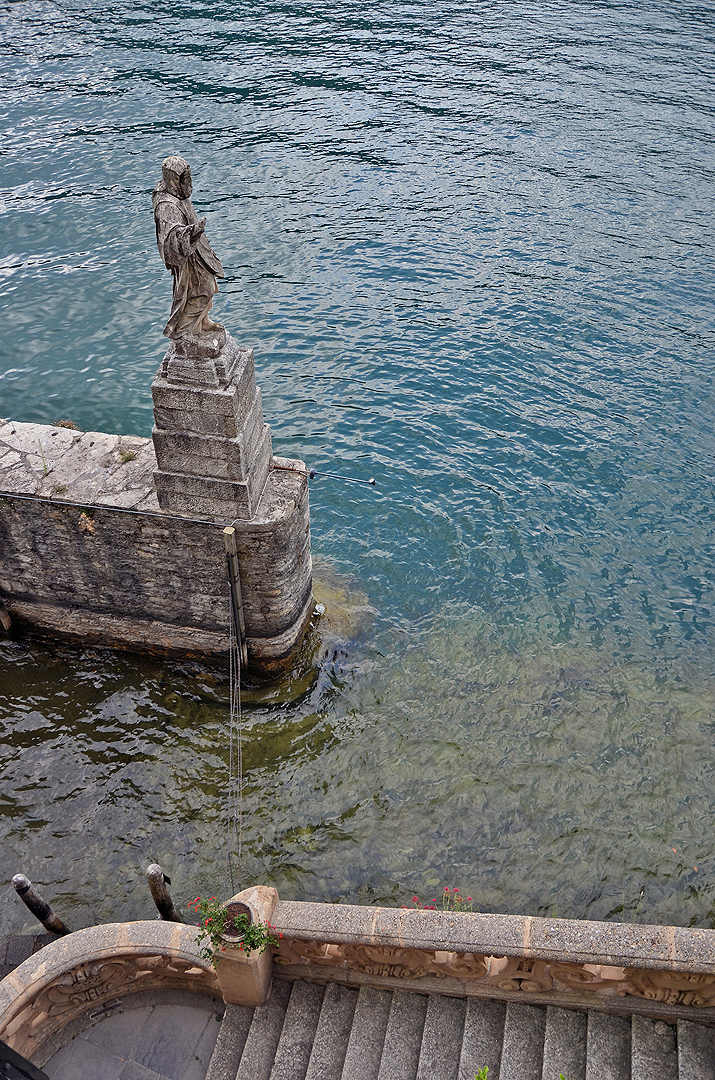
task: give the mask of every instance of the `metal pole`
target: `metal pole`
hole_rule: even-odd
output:
[[[12,883],[18,895],[30,911],[42,924],[48,931],[61,935],[66,935],[71,932],[61,919],[54,913],[50,906],[40,895],[27,877],[23,874],[17,874],[12,878]]]
[[[181,923],[182,919],[176,910],[166,885],[171,883],[169,878],[167,878],[159,864],[150,864],[146,871],[146,876],[153,899],[162,920]]]
[[[244,670],[248,663],[244,614],[242,600],[236,534],[235,527],[228,526],[223,531],[228,569],[232,608],[234,621],[241,660],[241,664]]]

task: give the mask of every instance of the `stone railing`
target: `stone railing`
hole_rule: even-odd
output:
[[[281,936],[272,964],[270,953],[246,957],[233,948],[218,954],[216,970],[198,951],[196,926],[154,921],[105,925],[82,930],[54,941],[10,973],[0,984],[0,1038],[40,1066],[51,1052],[108,1010],[131,1006],[124,1000],[144,990],[194,990],[250,1008],[266,1000],[272,973],[283,978],[403,989],[465,997],[472,996],[675,1019],[688,1018],[715,1024],[715,931],[524,917],[280,901],[274,889],[257,886],[233,897],[248,906],[257,921],[270,921]]]
[[[146,921],[131,923],[108,924],[78,931],[51,943],[11,972],[0,984],[0,1038],[24,1056],[41,1065],[54,1048],[54,1037],[61,1036],[60,1044],[68,1038],[74,1021],[80,1022],[80,1031],[94,1017],[109,1009],[123,998],[141,991],[176,989],[198,991],[221,997],[216,975],[210,963],[199,956],[195,927],[176,923]]]
[[[283,936],[274,961],[276,972],[286,977],[400,988],[460,996],[474,996],[659,1016],[686,1017],[715,1022],[715,931],[682,928],[408,909],[392,909],[279,901],[271,919]]]

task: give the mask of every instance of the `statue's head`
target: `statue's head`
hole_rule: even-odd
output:
[[[192,192],[192,182],[190,166],[187,161],[179,156],[171,155],[162,160],[162,177],[168,191],[179,198],[185,199],[190,197]]]

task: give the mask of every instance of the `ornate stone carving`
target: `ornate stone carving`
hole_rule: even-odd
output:
[[[90,1008],[141,990],[179,988],[218,993],[216,974],[190,961],[168,955],[130,955],[81,963],[44,986],[28,1005],[20,1009],[3,1030],[3,1037],[9,1045],[27,1057],[50,1036]]]
[[[402,979],[414,979],[425,975],[430,971],[435,953],[413,949],[405,949],[383,946],[355,945],[345,945],[342,949],[343,956],[349,968],[375,975],[396,977]]]
[[[224,327],[208,318],[214,295],[218,292],[217,277],[224,277],[223,266],[205,237],[206,218],[198,219],[191,202],[192,180],[190,167],[183,158],[173,155],[162,161],[162,177],[152,195],[158,249],[166,267],[172,272],[173,290],[171,314],[163,333],[171,339],[179,358],[200,359],[219,356],[227,340]]]
[[[533,993],[545,993],[552,990],[553,980],[549,972],[549,965],[546,961],[513,957],[509,957],[505,965],[495,974],[489,976],[489,982],[503,990],[516,991],[520,990]]]
[[[284,965],[313,964],[335,968],[340,967],[375,976],[409,980],[426,976],[449,977],[465,982],[479,982],[487,989],[543,995],[556,999],[565,992],[574,991],[605,995],[630,996],[696,1008],[715,1007],[715,975],[688,974],[566,962],[551,962],[539,959],[519,957],[487,957],[477,954],[424,950],[364,944],[327,944],[318,942],[282,939],[275,963]]]
[[[333,966],[340,966],[343,962],[343,958],[339,951],[340,946],[331,946],[323,943],[293,939],[283,939],[280,943],[278,952],[274,958],[275,963],[282,965],[296,964],[308,962]]]
[[[628,968],[625,973],[625,979],[619,986],[618,993],[623,996],[628,994],[650,1000],[701,1008],[715,1006],[715,975],[669,972]]]
[[[624,974],[624,968],[607,967],[564,962],[550,964],[550,974],[554,981],[575,990],[593,992],[611,992],[618,991],[623,984]]]

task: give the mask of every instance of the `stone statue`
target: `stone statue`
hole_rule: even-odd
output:
[[[193,190],[190,165],[180,156],[168,156],[162,163],[162,177],[152,194],[158,249],[163,261],[172,274],[173,290],[171,313],[163,332],[172,341],[177,357],[199,360],[218,356],[226,343],[225,327],[209,318],[214,296],[218,291],[217,277],[225,277],[222,265],[205,236],[206,218],[198,219],[190,199]]]

